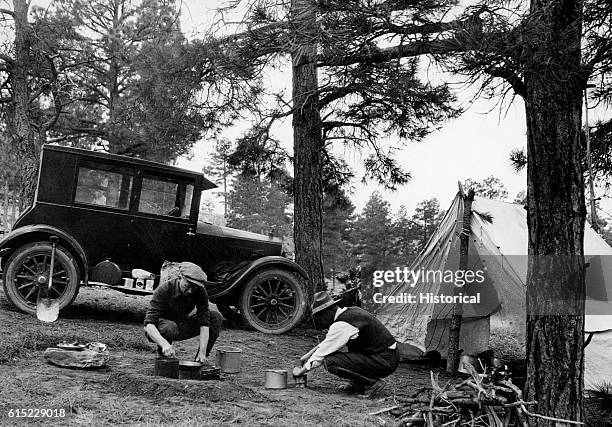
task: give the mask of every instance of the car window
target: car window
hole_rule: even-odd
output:
[[[160,177],[145,175],[143,177],[142,186],[138,211],[151,214],[185,218],[189,217],[190,210],[193,193],[193,185],[186,182],[172,180]]]
[[[116,169],[111,166],[100,168],[81,166],[78,173],[77,187],[74,202],[123,209],[128,208],[132,186],[132,176],[124,171]]]

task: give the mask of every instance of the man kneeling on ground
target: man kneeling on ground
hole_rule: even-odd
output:
[[[317,327],[322,329],[329,328],[325,340],[302,357],[303,366],[294,368],[293,375],[300,376],[322,364],[330,373],[349,380],[348,384],[341,386],[338,390],[352,393],[367,394],[370,398],[381,392],[385,386],[383,378],[388,376],[395,371],[399,363],[399,356],[395,339],[382,323],[367,311],[357,307],[340,308],[327,292],[319,292],[314,295],[312,310],[313,319]],[[339,351],[345,344],[348,349],[348,353]]]
[[[174,357],[175,351],[172,342],[188,339],[199,335],[200,342],[196,360],[208,364],[208,357],[213,346],[219,335],[223,318],[219,312],[209,310],[208,295],[204,285],[207,279],[206,275],[200,267],[190,262],[183,262],[179,264],[177,276],[159,285],[154,293],[145,317],[144,328],[147,338],[158,345],[158,352],[161,356]],[[195,314],[189,314],[196,308]]]

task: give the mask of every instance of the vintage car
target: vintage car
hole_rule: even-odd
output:
[[[273,237],[214,225],[199,219],[201,192],[215,187],[203,174],[140,159],[61,146],[45,145],[42,151],[36,196],[33,205],[21,215],[10,232],[0,242],[0,254],[5,294],[15,306],[25,312],[35,313],[39,286],[51,286],[51,296],[59,300],[61,309],[75,300],[80,286],[92,285],[108,286],[123,292],[144,295],[153,293],[151,286],[135,288],[131,279],[134,268],[155,273],[155,286],[159,281],[160,269],[164,261],[191,261],[201,266],[208,276],[207,288],[210,298],[227,318],[240,314],[245,323],[260,331],[276,334],[285,332],[299,323],[306,310],[306,294],[303,286],[308,277],[302,267],[282,255],[282,243]],[[52,277],[50,271],[52,251],[55,256]]]

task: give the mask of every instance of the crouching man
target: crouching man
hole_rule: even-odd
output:
[[[209,310],[208,295],[204,285],[207,277],[203,270],[198,266],[190,262],[181,262],[178,268],[178,274],[173,278],[159,285],[154,293],[145,317],[144,324],[145,333],[149,341],[156,343],[158,347],[158,353],[163,356],[174,357],[175,351],[172,342],[188,339],[199,335],[199,347],[196,360],[208,364],[208,357],[213,346],[219,335],[223,318],[219,312]],[[195,307],[196,312],[190,315]]]
[[[294,368],[293,375],[300,376],[316,367],[322,365],[331,373],[342,378],[349,380],[348,384],[341,386],[338,390],[350,393],[365,394],[369,397],[373,397],[385,388],[385,383],[382,378],[387,377],[395,371],[399,363],[399,356],[395,339],[382,323],[367,311],[357,307],[339,308],[327,292],[319,292],[314,295],[312,310],[313,319],[318,328],[329,329],[324,341],[302,357],[303,366]],[[348,349],[348,353],[339,351],[345,344]]]

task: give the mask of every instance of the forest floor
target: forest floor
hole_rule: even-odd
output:
[[[291,369],[302,355],[323,337],[319,331],[298,329],[288,334],[277,336],[237,329],[224,329],[216,346],[228,345],[242,348],[241,372],[237,374],[222,374],[221,381],[196,381],[167,379],[152,376],[155,357],[154,346],[144,338],[142,323],[149,298],[130,296],[106,289],[88,288],[82,290],[73,305],[62,311],[59,320],[50,324],[39,322],[35,317],[16,311],[0,292],[0,425],[106,425],[117,424],[140,425],[278,425],[381,426],[394,425],[397,421],[388,414],[367,415],[372,412],[395,405],[397,396],[407,396],[419,389],[430,385],[430,372],[439,373],[441,383],[448,380],[441,367],[429,364],[402,364],[387,381],[388,386],[385,394],[374,400],[340,394],[334,389],[343,382],[321,369],[314,370],[308,376],[308,389],[269,390],[264,388],[264,371],[268,369]],[[108,345],[112,357],[108,367],[97,370],[81,370],[61,368],[45,363],[43,351],[61,341],[76,341],[83,342],[99,341]],[[54,418],[9,418],[10,409],[64,409],[66,416]],[[197,338],[177,343],[178,359],[191,361],[197,350]],[[500,346],[507,350],[507,344],[501,341]]]

